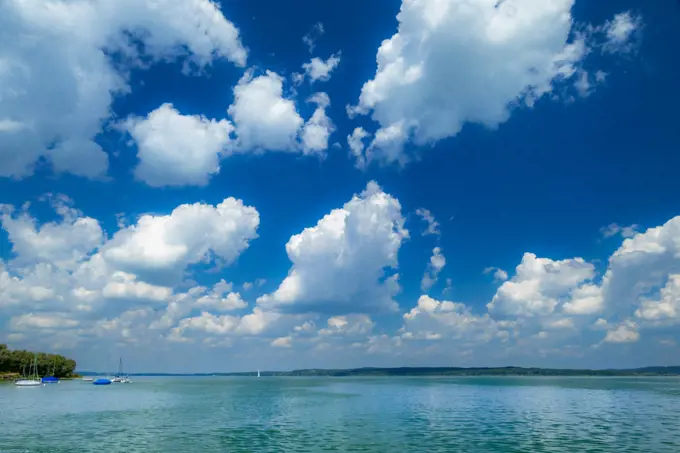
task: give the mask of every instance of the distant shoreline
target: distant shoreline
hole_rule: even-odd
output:
[[[289,371],[261,371],[261,376],[304,377],[326,376],[331,377],[350,377],[409,376],[413,377],[422,376],[552,376],[576,377],[601,376],[607,377],[644,376],[680,376],[680,366],[667,366],[663,367],[647,367],[631,369],[604,369],[600,370],[580,369],[556,369],[540,368],[506,367],[490,368],[486,367],[472,368],[442,367],[415,367],[381,368],[327,369],[305,369]],[[222,372],[208,373],[133,373],[132,376],[169,376],[185,377],[228,376],[239,377],[254,376],[258,372],[252,371],[250,372],[234,372],[226,373]],[[111,374],[104,372],[77,371],[82,376],[94,376]]]

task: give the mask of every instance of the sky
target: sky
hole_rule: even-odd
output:
[[[680,102],[680,6],[676,1],[398,0],[328,2],[255,0],[118,0],[10,0],[0,3],[0,342],[12,348],[57,352],[76,359],[79,370],[112,370],[120,357],[138,372],[208,372],[375,366],[523,366],[597,368],[680,364],[680,132],[676,107]]]

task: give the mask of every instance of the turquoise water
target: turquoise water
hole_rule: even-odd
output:
[[[617,452],[680,452],[680,379],[668,378],[235,378],[206,377],[202,378],[138,378],[131,384],[114,384],[102,387],[78,381],[36,388],[16,388],[11,385],[0,385],[0,452],[403,452],[506,452]]]

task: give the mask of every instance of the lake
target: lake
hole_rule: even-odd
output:
[[[649,452],[680,452],[680,378],[657,378],[457,377],[453,378],[305,378],[283,377],[241,378],[223,377],[136,377],[132,383],[98,387],[78,380],[39,388],[16,388],[10,384],[0,384],[0,452],[422,452],[473,453],[582,452],[616,453]]]

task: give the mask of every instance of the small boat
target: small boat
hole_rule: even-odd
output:
[[[116,383],[123,383],[125,378],[123,374],[123,369],[122,358],[119,358],[119,365],[117,374],[111,379],[111,382]]]
[[[112,383],[113,382],[109,379],[105,378],[97,378],[92,382],[94,386],[95,385],[108,385]]]
[[[92,382],[94,381],[94,377],[84,377],[83,376],[82,381],[88,382]]]
[[[260,378],[260,371],[258,368],[257,373],[257,377]]]
[[[19,380],[15,381],[15,385],[19,387],[35,387],[42,386],[43,384],[40,379],[37,372],[37,354],[34,355],[34,360],[30,367],[29,371],[29,375],[24,378],[23,376]]]
[[[50,376],[46,376],[42,378],[42,383],[47,384],[57,384],[60,382],[58,378],[56,376],[55,378],[56,368],[56,359],[54,360],[52,372]]]
[[[28,379],[21,379],[16,381],[15,380],[15,385],[19,387],[34,387],[43,386],[42,382],[40,380]]]

